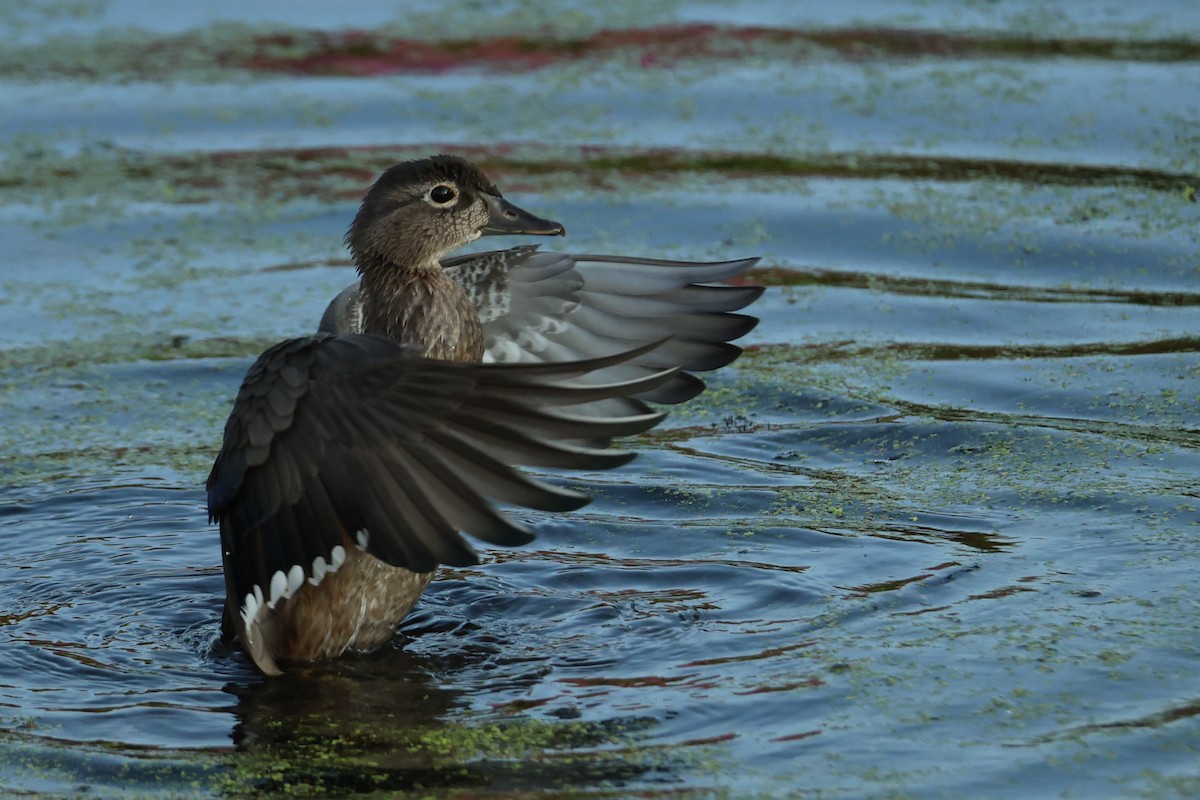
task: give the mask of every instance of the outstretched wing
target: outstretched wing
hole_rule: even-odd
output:
[[[494,507],[494,502],[558,511],[575,509],[589,501],[584,495],[540,482],[514,468],[518,465],[602,470],[626,463],[634,454],[610,449],[610,438],[648,430],[664,417],[640,405],[632,415],[600,419],[555,409],[652,391],[675,377],[670,369],[630,382],[606,385],[578,384],[578,378],[644,355],[638,350],[608,358],[549,365],[471,365],[432,360],[381,335],[320,335],[283,342],[267,350],[248,371],[226,426],[224,442],[207,482],[209,516],[220,524],[230,616],[249,624],[264,604],[270,607],[292,595],[307,580],[318,584],[326,572],[338,568],[348,549],[355,546],[392,565],[426,573],[440,564],[476,564],[477,557],[460,532],[500,545],[529,542],[532,533]]]
[[[763,287],[710,285],[745,274],[759,259],[704,263],[539,252],[534,245],[457,257],[443,261],[443,268],[465,289],[479,311],[484,327],[487,360],[504,363],[548,363],[611,355],[667,338],[668,342],[642,355],[593,373],[588,380],[603,382],[629,380],[670,366],[683,368],[674,379],[639,398],[662,403],[681,403],[702,391],[704,383],[692,373],[712,370],[732,362],[742,351],[730,342],[748,333],[758,323],[755,317],[736,313],[762,295]],[[338,333],[361,331],[361,305],[357,285],[348,287],[328,306],[320,330]],[[581,413],[621,413],[622,402],[609,401],[580,408]]]

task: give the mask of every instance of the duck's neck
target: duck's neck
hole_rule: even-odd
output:
[[[360,293],[363,299],[364,332],[385,335],[400,342],[423,347],[429,357],[450,361],[479,362],[483,356],[483,334],[478,312],[461,287],[445,273],[437,262],[403,267],[382,261],[371,264],[360,258],[358,266],[361,277]]]

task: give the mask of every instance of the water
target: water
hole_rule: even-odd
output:
[[[1197,135],[1200,19],[1190,5],[850,3],[819,11],[775,2],[641,6],[490,6],[486,21],[463,10],[367,3],[350,19],[329,8],[212,3],[166,19],[138,0],[91,4],[15,3],[0,18],[14,33],[0,49],[0,409],[5,420],[0,475],[0,789],[40,796],[344,793],[894,797],[1191,797],[1197,785],[1198,382]],[[352,278],[339,242],[364,188],[391,161],[449,149],[480,159],[514,202],[567,224],[570,250],[702,259],[762,255],[760,318],[740,362],[712,378],[709,392],[636,444],[643,456],[618,472],[562,477],[597,500],[572,516],[526,514],[540,538],[519,551],[487,550],[479,568],[445,570],[387,649],[266,680],[217,641],[223,578],[201,488],[236,386],[253,356],[272,341],[312,329],[329,297]],[[462,64],[398,67],[386,58],[348,63],[335,40],[265,41],[290,19],[306,29],[467,41]],[[572,48],[548,51],[540,33],[514,58],[500,39],[552,20]]]

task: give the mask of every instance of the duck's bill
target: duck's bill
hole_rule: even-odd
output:
[[[490,212],[490,219],[482,231],[483,235],[517,234],[536,235],[565,235],[565,227],[560,223],[538,217],[510,203],[505,199],[487,194],[482,194]]]

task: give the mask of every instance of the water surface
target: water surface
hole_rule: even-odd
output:
[[[11,30],[0,50],[0,400],[3,418],[0,506],[0,789],[38,796],[174,796],[352,792],[364,795],[964,797],[1183,797],[1197,793],[1197,629],[1200,262],[1197,258],[1200,17],[1189,4],[845,3],[826,10],[779,2],[635,4],[494,4],[484,13],[372,1],[347,15],[320,4],[207,3],[164,16],[142,0],[12,4],[0,17]],[[532,547],[486,551],[479,568],[445,570],[387,649],[266,680],[216,640],[223,589],[216,532],[206,521],[202,488],[235,389],[254,355],[278,339],[312,330],[328,298],[354,277],[339,241],[367,184],[393,160],[449,150],[480,160],[515,202],[567,224],[569,249],[691,259],[764,256],[755,279],[769,286],[742,359],[710,380],[710,392],[634,443],[643,456],[618,472],[559,477],[597,500],[572,516],[525,514],[540,534]]]

